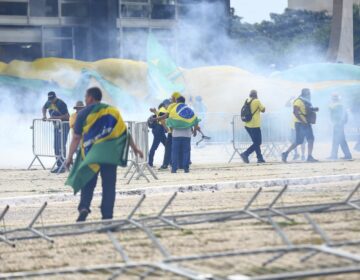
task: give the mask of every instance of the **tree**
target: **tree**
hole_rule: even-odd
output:
[[[325,60],[330,37],[331,17],[325,12],[317,12],[287,9],[283,14],[270,14],[271,20],[255,24],[242,23],[241,18],[234,16],[232,20],[231,29],[231,37],[236,42],[240,49],[251,56],[259,66],[267,66],[274,63],[280,69],[289,67],[289,65],[296,65],[302,63],[308,63]]]

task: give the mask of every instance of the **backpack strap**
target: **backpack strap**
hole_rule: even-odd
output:
[[[249,104],[250,108],[250,112],[251,110],[251,103],[252,103],[254,99],[250,99],[252,100],[249,102],[247,102],[247,99],[246,102],[247,103]],[[259,107],[251,114],[252,116],[252,118],[259,109]]]

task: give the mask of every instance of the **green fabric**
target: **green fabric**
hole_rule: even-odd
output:
[[[174,92],[183,92],[185,89],[184,83],[178,81],[180,76],[181,78],[182,73],[163,46],[160,44],[154,35],[150,33],[148,37],[147,48],[147,61],[148,73],[149,95],[157,98],[162,100],[169,97]]]
[[[111,140],[96,144],[94,144],[83,160],[79,151],[74,164],[74,165],[70,172],[69,176],[65,184],[71,186],[73,189],[75,194],[85,186],[93,177],[96,173],[88,166],[91,164],[109,164],[122,166],[126,166],[128,157],[130,135],[125,132],[121,137]]]
[[[193,127],[199,124],[200,120],[199,118],[196,118],[193,122],[189,123],[184,121],[168,118],[166,121],[166,126],[170,128],[181,129],[185,129]]]

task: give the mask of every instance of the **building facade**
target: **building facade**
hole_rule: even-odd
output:
[[[0,0],[0,61],[8,62],[15,59],[26,60],[32,60],[42,57],[55,57],[72,58],[89,61],[112,57],[117,57],[133,59],[144,59],[146,48],[146,34],[152,32],[166,44],[172,46],[170,51],[176,53],[179,29],[184,28],[186,21],[195,19],[194,23],[200,27],[209,20],[209,14],[205,7],[210,4],[216,4],[221,13],[211,20],[226,29],[230,10],[230,0]]]

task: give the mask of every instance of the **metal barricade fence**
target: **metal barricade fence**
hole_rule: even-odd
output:
[[[50,120],[34,119],[31,127],[32,131],[32,148],[34,157],[28,168],[29,169],[33,166],[36,160],[39,162],[43,169],[46,169],[43,163],[40,158],[43,157],[52,157],[56,160],[52,168],[58,165],[58,167],[62,167],[65,161],[66,155],[69,130],[69,122],[64,122],[60,120]]]
[[[264,156],[276,158],[280,157],[282,151],[289,141],[290,129],[289,125],[283,125],[283,119],[281,114],[267,114],[262,117],[261,132],[262,130],[262,148]],[[240,155],[241,151],[246,149],[249,144],[250,146],[251,140],[245,128],[242,120],[240,115],[234,115],[232,122],[232,129],[233,135],[232,139],[233,147],[234,151],[229,161],[229,163],[233,160],[236,154]]]
[[[133,136],[134,141],[143,153],[145,157],[141,158],[137,157],[131,148],[130,151],[129,158],[130,164],[124,176],[125,179],[130,173],[131,175],[129,178],[127,183],[129,184],[134,177],[138,180],[143,176],[149,183],[150,181],[148,177],[145,172],[148,171],[153,178],[157,180],[158,178],[152,168],[148,165],[149,143],[149,130],[147,122],[137,122],[129,121],[125,123],[127,124],[129,133]]]

